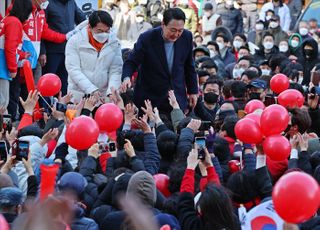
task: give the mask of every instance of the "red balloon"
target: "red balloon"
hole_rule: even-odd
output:
[[[260,128],[260,123],[261,115],[253,113],[251,113],[247,115],[246,114],[245,118],[251,119],[255,121],[256,121]]]
[[[169,197],[171,194],[169,190],[168,189],[169,181],[169,177],[165,174],[155,174],[157,175],[153,175],[154,180],[156,184],[157,189],[166,197]]]
[[[288,89],[290,84],[287,76],[283,74],[277,74],[273,76],[270,81],[270,87],[272,90],[273,91],[278,94]]]
[[[4,217],[0,214],[0,222],[1,230],[10,230],[10,229],[9,225]]]
[[[299,108],[303,106],[304,102],[304,97],[302,93],[297,90],[293,89],[288,89],[281,93],[278,97],[278,103],[283,106],[289,108],[294,108],[299,107]]]
[[[280,105],[275,104],[267,107],[263,112],[261,116],[260,125],[261,123],[261,129],[262,133],[266,136],[274,135],[275,134],[279,134],[282,132],[287,128],[289,120],[289,116],[288,112],[284,107]]]
[[[272,194],[273,203],[276,211],[281,218],[286,222],[298,224],[306,221],[312,217],[317,211],[320,203],[320,193],[319,186],[316,180],[311,176],[305,173],[301,172],[291,172],[281,177],[274,187]]]
[[[79,150],[84,150],[90,148],[95,142],[96,144],[99,134],[99,128],[97,124],[91,117],[85,116],[81,116],[74,119],[67,128],[66,133],[66,140],[67,144],[71,146],[73,148]]]
[[[56,75],[51,73],[47,73],[49,74],[46,74],[41,77],[40,78],[37,85],[37,89],[38,89],[42,96],[53,96],[59,93],[61,89],[62,84],[60,78]]]
[[[95,119],[101,131],[105,131],[108,133],[115,131],[120,127],[123,121],[123,114],[120,108],[114,104],[110,103],[107,103],[98,108],[95,115]]]
[[[256,110],[258,109],[262,109],[262,111],[265,107],[264,103],[262,101],[256,99],[249,101],[246,105],[244,110],[246,110],[244,111],[248,114],[252,113]]]
[[[263,137],[259,127],[258,123],[251,119],[247,118],[242,118],[244,119],[239,120],[236,125],[235,128],[235,133],[238,139],[243,142],[246,143],[253,144],[257,144],[261,142]]]
[[[263,142],[263,149],[265,154],[270,157],[271,160],[278,161],[282,161],[286,159],[287,159],[290,154],[291,150],[291,146],[289,140],[283,136],[279,135],[271,135],[273,136],[268,136]]]

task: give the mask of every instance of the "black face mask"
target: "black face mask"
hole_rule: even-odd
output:
[[[250,101],[251,100],[255,99],[260,100],[260,93],[250,93],[249,96]]]
[[[210,93],[204,93],[204,101],[209,104],[215,104],[218,100],[219,95],[216,94],[212,92],[208,92]]]
[[[313,50],[311,49],[304,49],[305,54],[308,56],[312,56],[313,52]]]

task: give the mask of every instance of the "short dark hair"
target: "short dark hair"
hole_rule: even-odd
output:
[[[254,79],[260,78],[259,77],[259,76],[257,72],[256,71],[247,69],[247,70],[244,71],[241,76],[246,75],[250,81]]]
[[[209,76],[210,75],[208,71],[201,69],[200,68],[197,72],[198,76],[198,78],[204,77],[205,76]]]
[[[241,38],[246,44],[247,40],[247,39],[245,35],[241,33],[237,33],[232,37],[235,38],[237,36]]]
[[[291,119],[292,126],[297,125],[298,127],[298,131],[302,134],[304,133],[310,128],[311,124],[311,118],[308,112],[298,108],[294,108],[296,109],[291,109],[288,111],[292,114]]]
[[[245,83],[241,81],[234,81],[231,85],[231,92],[232,96],[234,96],[236,98],[244,98],[247,91],[247,88]]]
[[[219,37],[223,38],[223,40],[225,43],[229,42],[229,41],[228,37],[223,34],[218,34],[216,37],[216,39]]]
[[[108,26],[108,27],[112,27],[113,23],[113,20],[109,13],[103,10],[96,10],[98,11],[93,11],[89,17],[89,23],[91,27],[92,28],[96,27],[99,22],[100,22]]]
[[[14,16],[19,19],[20,22],[22,23],[26,21],[31,13],[32,13],[32,4],[31,0],[15,0],[13,3],[12,9],[11,9],[9,14],[10,16]]]
[[[250,56],[244,56],[240,58],[239,58],[237,62],[238,63],[243,60],[245,60],[249,61],[250,64],[250,66],[253,61],[253,58]]]
[[[313,18],[309,19],[309,22],[317,22],[317,19],[316,18]]]
[[[213,84],[217,84],[219,87],[219,92],[222,86],[222,82],[216,79],[210,79],[210,78],[204,83],[203,90],[208,86],[206,85]]]
[[[287,64],[289,64],[289,60],[284,54],[281,53],[275,54],[270,57],[269,61],[269,65],[271,69],[271,71],[275,71],[276,67],[278,66],[280,67],[280,71],[281,73],[283,69],[284,69]]]
[[[239,48],[239,52],[241,49],[244,49],[248,51],[250,55],[250,49],[246,46],[242,46]]]
[[[230,137],[234,139],[235,140],[237,139],[234,129],[236,124],[238,121],[239,120],[238,117],[234,116],[227,116],[224,120],[224,121],[221,127],[221,131],[226,131],[228,137]]]
[[[263,35],[262,41],[265,37],[270,36],[274,39],[274,35],[272,34],[268,31],[266,31]]]
[[[226,98],[230,98],[232,96],[231,91],[231,87],[234,82],[234,80],[230,79],[232,80],[228,80],[224,81],[223,88],[222,87],[222,92],[225,96]]]
[[[164,25],[168,25],[171,20],[183,20],[185,23],[186,18],[185,13],[179,8],[170,8],[166,10],[163,15],[163,21]]]

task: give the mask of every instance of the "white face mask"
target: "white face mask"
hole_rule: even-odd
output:
[[[217,55],[215,51],[211,50],[210,51],[210,58],[212,58],[216,56]]]
[[[204,15],[208,18],[211,16],[211,12],[206,11],[205,13],[204,11]]]
[[[268,22],[271,18],[271,16],[269,14],[267,17],[266,15],[266,19]]]
[[[294,48],[298,47],[299,43],[299,42],[295,40],[291,40],[291,46]]]
[[[238,49],[242,46],[242,42],[237,40],[233,41],[233,44],[234,48]]]
[[[235,79],[240,78],[242,74],[245,70],[246,69],[240,68],[234,68],[233,71],[233,78]]]
[[[139,0],[138,2],[140,3],[138,4],[145,5],[147,4],[147,0]]]
[[[299,28],[299,31],[300,35],[304,36],[308,34],[308,29],[306,28]]]
[[[278,22],[276,22],[272,21],[271,23],[270,21],[269,27],[273,29],[277,28],[279,26]]]
[[[280,45],[279,47],[279,51],[284,53],[288,51],[288,46],[286,45]]]
[[[40,9],[44,10],[48,7],[49,3],[49,1],[48,0],[44,2],[43,2],[39,5]]]
[[[264,48],[269,50],[273,48],[274,44],[273,42],[264,42],[263,44]]]
[[[218,46],[219,46],[219,50],[221,50],[225,47],[224,43],[220,42],[217,42]]]
[[[144,21],[144,17],[139,16],[137,17],[136,18],[136,22],[138,23],[142,23]]]
[[[266,75],[270,75],[270,72],[272,72],[268,69],[261,69],[262,75],[262,76]]]
[[[264,29],[264,25],[260,23],[255,25],[257,26],[255,27],[257,31],[258,30],[263,30]]]
[[[303,77],[299,77],[298,83],[301,84],[303,80]]]
[[[109,33],[103,32],[105,33],[93,33],[93,35],[94,39],[100,43],[104,43],[108,40],[109,36]]]

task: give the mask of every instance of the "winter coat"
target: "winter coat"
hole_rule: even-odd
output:
[[[236,9],[233,7],[229,9],[228,9],[225,7],[217,11],[217,14],[219,14],[222,20],[222,25],[225,27],[229,28],[231,32],[233,35],[237,33],[243,33],[243,18],[240,10]]]
[[[74,0],[50,0],[50,3],[45,11],[46,13],[46,19],[49,26],[53,30],[63,34],[66,34],[74,29],[75,25],[79,24],[86,19],[85,15],[79,8]],[[44,41],[46,53],[65,53],[66,42],[58,44],[51,41]]]
[[[185,28],[186,29],[190,30],[193,34],[196,32],[197,28],[197,16],[194,10],[190,8],[186,7],[179,7],[185,14],[186,15]]]
[[[78,207],[75,212],[75,216],[74,220],[71,225],[71,230],[99,230],[99,228],[96,222],[93,220],[84,216],[84,210]]]
[[[280,25],[283,31],[289,31],[291,20],[290,11],[287,5],[285,4],[283,4],[283,6],[279,8],[279,10],[278,14],[280,18]],[[259,14],[259,20],[265,21],[266,12],[269,10],[273,10],[274,12],[274,7],[273,2],[268,2],[263,5]]]
[[[115,34],[111,30],[111,32],[108,40],[99,53],[89,42],[89,37],[87,27],[84,27],[81,31],[72,37],[68,42],[66,48],[66,59],[65,63],[68,74],[68,92],[73,93],[73,99],[75,102],[80,101],[84,94],[90,94],[97,90],[104,96],[106,96],[111,93],[111,87],[118,89],[121,83],[121,70],[123,62],[122,59],[121,48]]]
[[[11,80],[10,73],[17,73],[19,55],[17,54],[21,51],[22,43],[23,29],[22,24],[18,18],[13,16],[6,16],[0,23],[0,79]]]
[[[279,50],[277,46],[275,46],[272,48],[270,53],[265,53],[264,48],[263,46],[258,47],[261,49],[257,50],[255,55],[254,55],[256,63],[257,63],[262,60],[269,60],[270,57],[275,54],[279,53]]]
[[[114,170],[120,167],[127,167],[131,169],[136,172],[143,170],[148,171],[152,176],[158,173],[160,161],[160,156],[155,136],[151,133],[145,133],[144,136],[144,152],[140,152],[136,151],[136,157],[129,159],[124,152],[117,153],[117,158],[109,158],[107,163],[107,167],[106,174],[108,175],[112,175]]]
[[[311,118],[312,122],[310,127],[308,131],[311,132],[315,132],[319,137],[320,135],[320,112],[319,108],[314,109],[310,109],[309,107],[309,114]]]
[[[280,26],[276,27],[278,28],[272,29],[270,27],[268,31],[274,36],[274,44],[277,46],[279,46],[279,43],[282,41],[286,41],[288,40],[288,36],[287,33],[282,30]]]
[[[139,23],[135,23],[131,24],[128,33],[128,40],[134,42],[136,42],[139,36],[143,33],[150,29],[152,29],[152,25],[150,23],[143,21],[145,22]]]
[[[173,89],[176,97],[181,109],[184,111],[188,107],[187,98],[187,94],[198,94],[197,78],[194,66],[194,61],[192,55],[192,34],[189,30],[184,30],[180,37],[174,43],[174,59],[171,73],[169,70],[163,38],[161,34],[163,30],[159,27],[158,27],[141,34],[128,58],[123,65],[122,80],[126,78],[130,78],[138,68],[139,72],[134,91],[134,103],[139,108],[144,105],[144,100],[149,99],[151,100],[153,106],[158,107],[163,104],[168,103],[167,94],[169,89]]]
[[[310,39],[308,39],[303,42],[302,47],[303,59],[300,61],[299,62],[304,68],[303,73],[304,71],[304,76],[303,78],[302,85],[309,85],[310,80],[311,76],[310,73],[314,66],[320,62],[319,58],[318,57],[318,45],[316,41],[312,38]],[[313,47],[313,52],[311,56],[309,57],[307,57],[304,51],[304,47],[307,45],[309,45]]]

